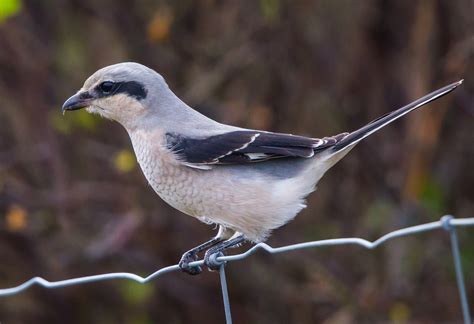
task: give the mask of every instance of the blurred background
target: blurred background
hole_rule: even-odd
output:
[[[106,65],[124,61],[138,61],[160,72],[180,98],[203,113],[222,122],[240,126],[319,137],[352,130],[441,86],[465,78],[465,83],[456,91],[367,139],[323,178],[316,193],[309,196],[308,207],[289,225],[275,231],[269,242],[273,246],[338,237],[362,237],[372,241],[390,230],[437,220],[447,212],[459,217],[474,217],[474,131],[474,4],[472,0],[378,1],[323,0],[195,1],[0,0],[0,288],[10,287],[37,275],[53,280],[103,273],[126,271],[146,275],[163,266],[176,264],[183,252],[214,235],[214,229],[172,209],[157,197],[138,168],[127,133],[117,124],[89,115],[84,111],[62,115],[59,107],[94,71]],[[358,247],[336,247],[299,251],[277,256],[261,253],[226,267],[235,323],[419,323],[460,322],[461,312],[447,234],[441,231],[395,240],[371,252]],[[145,286],[120,280],[51,290],[35,288],[0,301],[1,323],[223,323],[224,318],[218,274],[205,271],[199,278],[173,272]],[[462,258],[469,295],[474,298],[474,231],[461,228]]]

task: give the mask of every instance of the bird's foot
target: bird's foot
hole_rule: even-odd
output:
[[[199,266],[190,266],[189,263],[196,261],[197,261],[198,257],[196,253],[193,251],[188,251],[182,255],[181,259],[178,265],[182,271],[191,275],[197,275],[201,273],[203,269]]]
[[[218,271],[223,264],[225,264],[225,261],[218,261],[217,258],[220,257],[224,256],[223,252],[221,251],[216,251],[212,249],[211,249],[206,252],[204,259],[204,263],[208,268],[211,271]]]

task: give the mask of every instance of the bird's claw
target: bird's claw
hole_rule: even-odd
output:
[[[197,260],[197,254],[193,252],[189,251],[182,255],[181,259],[178,265],[182,271],[191,275],[197,275],[201,273],[203,269],[199,266],[191,266],[188,264]]]
[[[217,258],[220,257],[224,256],[224,255],[221,251],[217,252],[211,251],[207,251],[204,258],[204,263],[208,268],[211,271],[218,271],[220,267],[224,264],[225,264],[225,261],[218,261]]]

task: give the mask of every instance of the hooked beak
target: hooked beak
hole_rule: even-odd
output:
[[[63,114],[65,111],[69,111],[81,109],[90,106],[94,98],[87,92],[80,92],[76,94],[75,94],[65,101],[62,107]]]

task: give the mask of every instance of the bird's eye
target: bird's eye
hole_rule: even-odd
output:
[[[105,94],[106,94],[110,93],[113,89],[115,84],[113,82],[109,81],[104,81],[106,82],[102,82],[99,86],[100,90]]]

